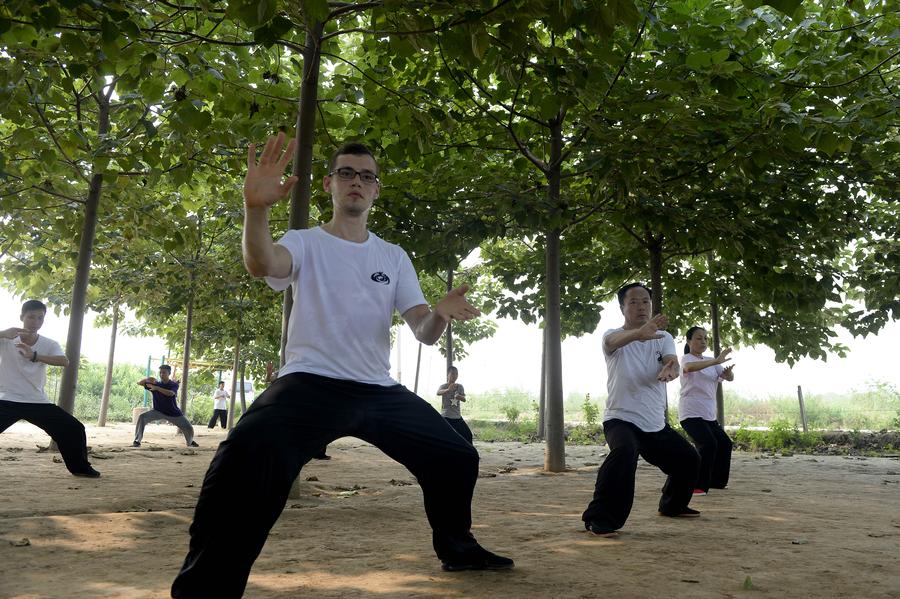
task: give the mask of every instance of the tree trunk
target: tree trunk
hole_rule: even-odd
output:
[[[113,307],[113,316],[111,328],[111,334],[107,366],[103,390],[101,400],[100,411],[98,421],[98,426],[104,427],[106,423],[109,399],[111,388],[114,363],[115,348],[117,333],[117,328],[119,313],[118,297]]]
[[[719,315],[719,311],[715,286],[715,274],[712,270],[713,266],[711,256],[707,255],[707,261],[713,286],[710,303],[711,321],[711,332],[713,344],[713,350],[714,356],[718,356],[721,351]],[[724,399],[722,383],[718,381],[716,392],[716,402],[717,420],[721,426],[725,427],[724,416]]]
[[[195,291],[194,287],[196,278],[196,271],[192,268],[190,272],[190,277],[189,298],[186,315],[185,334],[183,348],[182,369],[182,373],[180,393],[180,409],[185,415],[187,412],[187,395],[189,379],[190,356],[192,336],[192,324],[195,295]]]
[[[448,373],[453,364],[453,334],[452,319],[447,325],[445,336],[446,364],[446,370]],[[449,269],[447,273],[447,293],[453,289],[454,269]]]
[[[546,417],[546,375],[547,371],[546,367],[547,355],[547,329],[545,326],[542,332],[542,348],[541,359],[539,404],[537,428],[536,434],[539,441],[545,439]]]
[[[234,425],[234,415],[235,407],[240,359],[241,341],[240,343],[241,326],[239,322],[238,331],[235,339],[231,389],[229,410],[227,422],[228,429],[231,430]]]
[[[417,358],[415,375],[414,388],[413,392],[417,395],[420,373],[422,345],[421,341],[418,345]]]
[[[66,343],[66,355],[68,363],[63,372],[58,405],[70,414],[74,412],[75,396],[80,360],[80,352],[84,315],[86,310],[87,294],[95,235],[98,218],[103,178],[103,173],[94,173],[91,178],[84,214],[77,265],[70,306],[70,317]],[[113,92],[111,84],[107,96],[102,89],[97,94],[99,110],[98,134],[102,140],[109,131],[109,116],[110,110],[109,97]]]
[[[651,244],[648,248],[650,256],[650,284],[652,292],[652,311],[653,315],[661,314],[663,310],[662,267],[662,243],[657,241]]]
[[[321,43],[325,23],[315,22],[307,30],[305,48],[303,52],[303,70],[295,133],[297,141],[293,158],[292,174],[299,178],[292,190],[289,223],[289,229],[304,229],[309,227],[309,209],[311,194],[311,186],[313,151],[315,136],[315,122],[317,111],[318,85],[321,57]],[[290,317],[293,303],[292,290],[290,287],[284,291],[280,361],[282,367],[285,363],[285,353]]]
[[[545,283],[547,344],[546,353],[547,380],[546,385],[546,429],[545,470],[552,472],[560,472],[565,470],[564,409],[562,379],[561,343],[560,268],[560,242],[561,230],[557,227],[547,233],[545,254],[546,262],[546,278]],[[560,202],[560,193],[562,141],[561,126],[558,121],[551,125],[551,153],[550,168],[547,173],[548,183],[548,197],[550,205],[556,209]]]
[[[246,410],[246,395],[245,391],[246,369],[246,362],[242,362],[240,370],[240,379],[241,385],[240,392],[240,396],[242,412],[242,417]]]

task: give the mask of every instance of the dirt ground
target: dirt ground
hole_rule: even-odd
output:
[[[301,475],[301,498],[290,500],[251,574],[245,597],[467,598],[764,597],[900,597],[900,460],[885,458],[735,455],[730,488],[691,502],[703,515],[698,519],[659,518],[655,510],[664,475],[641,462],[633,513],[618,539],[603,539],[585,534],[579,516],[589,499],[605,447],[568,447],[567,473],[549,475],[542,472],[543,445],[475,442],[483,459],[473,507],[476,537],[489,549],[516,559],[516,569],[502,572],[443,573],[433,553],[419,489],[408,472],[366,443],[347,437],[328,448],[333,460],[309,463]],[[0,435],[0,597],[21,599],[125,597],[163,599],[186,551],[188,527],[203,474],[224,431],[198,427],[200,449],[186,449],[176,428],[160,424],[148,426],[142,449],[131,449],[132,426],[87,427],[93,465],[104,475],[96,481],[71,477],[54,454],[36,452],[49,439],[39,430],[21,421]],[[235,519],[251,506],[234,505]]]

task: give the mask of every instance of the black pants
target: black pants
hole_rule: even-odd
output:
[[[682,420],[681,425],[692,439],[701,458],[700,466],[696,488],[707,491],[711,488],[723,489],[727,486],[729,478],[731,457],[733,444],[730,438],[716,420],[708,421],[698,417]]]
[[[592,521],[616,531],[625,524],[633,504],[638,456],[642,457],[649,463],[661,469],[668,477],[663,487],[658,510],[666,514],[678,514],[686,508],[691,499],[700,461],[699,455],[690,444],[667,424],[660,432],[645,432],[628,422],[616,418],[604,422],[604,433],[610,452],[599,469],[593,499],[581,517],[585,522]]]
[[[227,409],[214,409],[212,416],[208,424],[208,428],[214,428],[217,419],[219,420],[222,428],[226,428],[227,416]]]
[[[473,435],[470,429],[462,418],[445,418],[445,419],[450,426],[461,436],[468,442],[471,444],[473,443]]]
[[[25,403],[0,400],[0,433],[19,420],[25,420],[45,431],[57,444],[67,469],[74,474],[93,471],[87,459],[87,452],[85,426],[73,416],[55,404],[47,403]]]
[[[204,480],[190,530],[189,551],[172,587],[173,598],[215,597],[222,599],[242,596],[251,567],[285,505],[290,488],[301,469],[321,448],[339,437],[354,436],[371,443],[408,468],[423,489],[425,511],[433,532],[433,546],[440,560],[451,559],[477,547],[471,532],[471,503],[478,472],[479,457],[475,449],[450,428],[435,409],[401,385],[387,387],[345,381],[304,373],[294,373],[279,378],[255,401],[216,452]],[[240,518],[233,518],[236,504],[250,507]]]

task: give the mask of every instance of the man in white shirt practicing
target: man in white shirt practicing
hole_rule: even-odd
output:
[[[227,403],[230,398],[229,392],[225,390],[225,381],[219,381],[218,386],[213,395],[214,404],[214,408],[212,416],[208,424],[208,429],[214,429],[217,419],[219,420],[223,429],[226,429],[227,415]]]
[[[478,453],[426,402],[389,377],[390,328],[393,311],[398,310],[421,343],[435,344],[451,319],[468,320],[479,312],[465,300],[466,285],[452,290],[430,310],[409,257],[400,247],[383,241],[367,229],[367,216],[380,190],[378,167],[372,153],[362,144],[345,144],[333,154],[322,187],[331,195],[334,213],[329,223],[309,230],[290,230],[276,243],[270,238],[268,208],[288,194],[297,177],[282,178],[292,156],[295,140],[283,152],[284,134],[269,139],[257,162],[254,145],[250,145],[244,191],[245,213],[243,247],[246,269],[279,291],[292,285],[293,307],[290,316],[285,361],[278,377],[250,408],[218,450],[205,477],[190,531],[190,549],[172,588],[173,598],[240,597],[253,563],[265,543],[268,532],[282,512],[291,486],[301,469],[320,448],[342,436],[354,436],[371,443],[408,468],[423,489],[425,511],[433,533],[433,547],[445,570],[508,569],[514,562],[483,549],[471,534],[471,501],[478,473]],[[238,519],[233,517],[235,504],[249,507]],[[369,530],[374,534],[385,527],[380,522]]]
[[[604,433],[610,452],[599,469],[593,498],[582,517],[586,529],[596,535],[612,536],[625,524],[633,504],[637,463],[639,455],[668,475],[659,504],[659,515],[674,517],[697,517],[699,512],[688,507],[697,477],[700,460],[692,445],[665,423],[666,384],[680,375],[673,337],[663,329],[668,319],[662,314],[652,317],[651,290],[639,283],[631,283],[618,290],[618,299],[625,321],[623,327],[607,331],[603,337],[603,348],[608,374],[608,396],[604,418]]]
[[[0,332],[0,433],[19,420],[25,420],[44,430],[57,444],[67,469],[75,476],[95,478],[100,476],[99,472],[92,468],[87,459],[85,426],[72,415],[50,401],[44,390],[47,366],[68,366],[68,360],[57,342],[37,333],[43,325],[47,310],[46,305],[37,300],[29,300],[23,304],[20,317],[23,327],[13,327]]]

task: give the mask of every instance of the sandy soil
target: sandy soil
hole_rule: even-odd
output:
[[[408,472],[369,445],[348,437],[328,448],[334,460],[309,464],[302,473],[301,498],[290,500],[254,568],[245,596],[255,598],[322,597],[517,598],[592,597],[865,597],[871,599],[900,596],[900,459],[794,456],[781,457],[736,453],[730,488],[694,500],[692,506],[704,512],[700,519],[667,519],[655,515],[663,474],[641,462],[634,511],[618,539],[601,539],[584,533],[579,515],[589,499],[604,447],[568,447],[567,473],[551,475],[542,472],[543,446],[512,443],[477,444],[483,461],[474,504],[475,534],[486,547],[516,559],[515,571],[443,574],[430,548],[430,536],[418,489]],[[95,481],[71,477],[55,455],[35,451],[49,440],[40,430],[20,421],[0,436],[0,597],[21,599],[123,597],[164,598],[186,550],[188,527],[202,477],[223,432],[198,428],[200,449],[186,449],[176,428],[162,424],[148,426],[142,449],[131,449],[132,426],[123,424],[87,430],[95,467],[104,475]],[[234,505],[235,519],[248,506]]]

